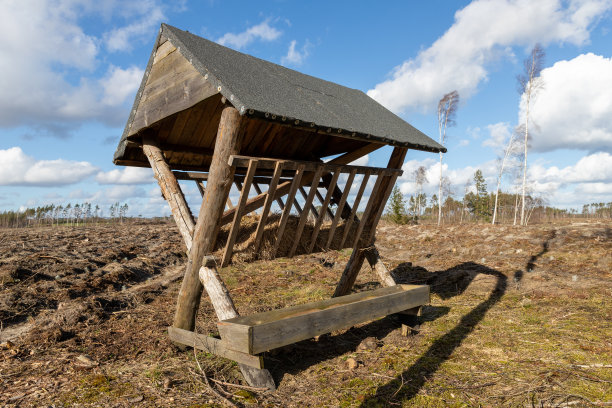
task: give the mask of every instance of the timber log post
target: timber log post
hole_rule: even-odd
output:
[[[172,214],[181,235],[187,247],[187,251],[190,250],[193,232],[195,227],[195,223],[184,196],[176,178],[166,160],[155,139],[150,135],[145,134],[143,138],[143,151],[149,161],[162,192],[163,196],[170,206]]]
[[[378,191],[378,196],[370,214],[372,215],[361,221],[366,222],[364,229],[365,233],[361,235],[359,240],[354,247],[350,258],[347,264],[334,293],[333,297],[342,296],[348,294],[353,286],[365,258],[365,254],[366,248],[370,247],[373,243],[377,223],[380,218],[388,197],[394,185],[398,174],[385,177],[381,182]],[[399,169],[402,165],[407,152],[407,148],[401,147],[395,147],[388,162],[387,168],[395,169]],[[383,282],[388,281],[385,276]]]
[[[226,105],[222,112],[217,134],[213,157],[204,196],[196,224],[187,266],[178,298],[173,327],[193,331],[195,324],[195,320],[203,288],[199,278],[199,270],[204,256],[212,252],[215,240],[219,227],[219,222],[224,209],[226,198],[233,182],[233,168],[228,164],[228,160],[231,155],[238,154],[241,142],[241,117],[238,111],[232,106]],[[214,301],[213,305],[216,311],[220,306]],[[223,286],[223,282],[217,282]],[[223,297],[228,297],[226,293]],[[227,300],[231,303],[231,298]]]

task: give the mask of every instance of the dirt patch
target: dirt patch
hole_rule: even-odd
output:
[[[423,308],[419,333],[407,338],[400,335],[401,316],[392,316],[265,353],[265,363],[278,383],[278,391],[266,394],[222,384],[216,386],[239,406],[491,406],[556,405],[587,406],[612,401],[612,325],[612,275],[612,223],[586,222],[513,228],[508,226],[458,225],[439,228],[427,225],[399,226],[383,223],[378,228],[376,246],[397,281],[431,285],[432,303]],[[164,333],[171,321],[186,257],[179,235],[172,224],[143,224],[0,231],[0,401],[10,406],[221,406],[221,402],[204,384],[192,351],[179,351]],[[246,228],[232,265],[220,271],[242,315],[328,298],[331,294],[351,252],[346,249],[252,263],[248,250],[253,232]],[[236,364],[201,352],[196,357],[209,378],[228,384],[244,384]],[[216,318],[207,297],[203,296],[197,326],[199,333],[216,333]],[[356,283],[356,291],[379,287],[375,274],[365,264]]]

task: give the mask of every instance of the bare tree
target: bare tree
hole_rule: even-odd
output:
[[[498,171],[497,184],[495,196],[494,208],[492,220],[492,224],[494,225],[496,221],[498,204],[498,200],[501,183],[503,177],[504,171],[510,159],[513,155],[517,153],[517,150],[520,146],[516,143],[517,137],[522,130],[522,126],[518,126],[513,133],[511,133],[507,144],[504,150],[502,157],[499,157],[499,164]]]
[[[464,186],[464,190],[463,203],[460,220],[460,224],[462,224],[463,218],[465,212],[466,206],[466,197],[470,190],[472,182],[471,178],[468,178]]]
[[[529,56],[524,62],[524,72],[517,76],[519,93],[525,98],[524,133],[524,145],[522,195],[522,201],[520,221],[521,225],[525,225],[525,202],[527,175],[527,156],[529,133],[529,122],[530,106],[537,94],[538,90],[542,88],[544,84],[540,74],[544,60],[545,53],[540,44],[536,44],[533,48]]]
[[[444,146],[446,138],[446,133],[447,127],[455,125],[455,119],[457,108],[459,101],[459,93],[455,90],[444,95],[440,100],[438,104],[438,112],[439,138],[439,143]],[[443,152],[439,152],[440,160],[439,188],[438,199],[438,227],[441,223],[442,201],[442,166]]]
[[[418,188],[417,203],[417,212],[419,216],[421,213],[421,203],[423,184],[428,182],[426,174],[426,168],[423,166],[421,166],[415,170],[413,174],[415,179],[415,182]]]

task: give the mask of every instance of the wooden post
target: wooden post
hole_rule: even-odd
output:
[[[223,109],[218,129],[214,152],[204,197],[196,225],[186,270],[178,298],[173,327],[189,330],[193,330],[195,326],[195,319],[202,292],[202,287],[198,274],[203,257],[212,251],[218,228],[219,220],[222,215],[227,196],[233,180],[233,169],[228,163],[229,156],[238,153],[240,146],[241,138],[240,129],[241,117],[238,111],[231,106],[227,105]],[[214,308],[218,306],[213,303]]]
[[[232,106],[228,104],[223,109],[219,123],[213,156],[204,197],[195,228],[193,239],[186,270],[179,293],[173,327],[193,331],[195,326],[195,319],[202,292],[202,287],[206,288],[217,316],[223,316],[238,315],[227,290],[217,273],[215,268],[205,267],[200,270],[204,256],[212,251],[218,231],[226,200],[233,181],[234,169],[227,163],[230,156],[239,152],[242,137],[241,130],[241,117],[238,111]],[[239,364],[242,374],[251,386],[275,388],[273,380],[268,370],[251,367],[243,364]]]
[[[365,253],[362,249],[372,245],[378,220],[379,220],[389,195],[398,176],[385,176],[378,189],[380,192],[376,202],[371,211],[372,216],[363,220],[366,233],[361,236],[360,240],[354,248],[352,253],[334,293],[333,297],[345,295],[349,293],[355,281],[360,270],[365,257]],[[399,169],[402,165],[408,148],[400,147],[395,147],[388,162],[387,168]]]
[[[172,214],[180,233],[184,240],[189,252],[191,244],[191,239],[194,229],[194,220],[181,189],[179,185],[155,139],[149,135],[145,135],[143,142],[143,151],[148,159],[155,176],[161,188],[162,194],[170,206]]]
[[[396,285],[396,283],[388,270],[382,261],[379,253],[376,247],[373,245],[364,250],[364,254],[368,262],[372,268],[378,276],[380,281],[383,286],[392,286]]]

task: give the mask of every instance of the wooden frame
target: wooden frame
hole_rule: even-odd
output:
[[[396,286],[374,247],[370,248],[373,232],[394,182],[401,173],[400,166],[406,151],[395,149],[387,168],[376,168],[347,165],[347,160],[354,160],[354,153],[350,152],[328,163],[281,160],[236,155],[240,145],[242,128],[241,119],[234,108],[228,105],[223,110],[209,173],[171,171],[154,139],[145,135],[142,146],[171,210],[189,253],[189,259],[178,300],[174,324],[169,330],[170,339],[180,344],[191,346],[237,361],[249,385],[274,389],[275,385],[269,372],[263,368],[263,360],[254,354],[376,317],[419,306],[425,302],[421,295],[409,302],[403,301],[390,308],[385,296],[405,292],[405,287]],[[230,222],[230,228],[220,264],[224,267],[230,263],[243,215],[262,208],[255,235],[254,246],[256,253],[260,248],[273,201],[278,201],[282,210],[271,255],[276,256],[293,207],[298,210],[299,220],[288,255],[295,256],[309,215],[313,213],[315,221],[306,252],[313,252],[325,217],[329,215],[332,221],[326,242],[321,246],[324,250],[330,247],[340,219],[345,218],[341,247],[349,236],[352,224],[358,222],[357,233],[351,239],[353,252],[333,296],[344,294],[352,285],[364,258],[368,259],[384,286],[394,286],[373,292],[353,295],[271,313],[277,332],[273,337],[252,327],[239,336],[235,335],[238,322],[253,321],[239,316],[228,291],[218,274],[215,259],[207,255],[212,251],[220,226]],[[208,293],[220,323],[221,340],[194,333],[195,316],[203,288]],[[194,221],[177,179],[194,181],[203,198],[200,216]],[[309,307],[319,310],[313,316],[300,319],[319,319],[315,330],[286,316],[292,311]],[[371,177],[377,178],[361,220],[357,218],[357,211]],[[347,202],[354,179],[362,173],[363,179],[352,207]],[[240,198],[234,208],[229,200],[229,191],[234,182],[240,191]],[[298,334],[280,335],[288,324],[307,328]],[[342,173],[349,175],[342,191],[337,184]],[[304,208],[300,207],[295,195],[299,189],[304,198]],[[317,211],[313,202],[316,195],[323,206]],[[335,213],[328,207],[335,198],[337,205]],[[258,194],[249,200],[252,185]],[[244,341],[244,334],[260,333]],[[258,184],[269,185],[263,193]],[[327,190],[324,198],[319,191],[320,187]],[[309,184],[308,194],[303,188]],[[237,347],[239,342],[249,345]]]

